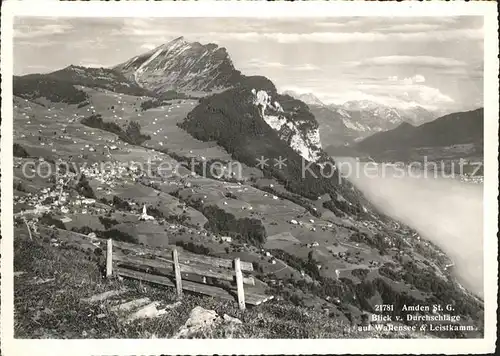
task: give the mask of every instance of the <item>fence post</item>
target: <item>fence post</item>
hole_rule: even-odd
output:
[[[113,272],[112,267],[112,252],[113,246],[112,239],[108,239],[107,242],[107,246],[106,265],[106,276],[107,278],[111,277]]]
[[[241,269],[240,260],[240,258],[236,258],[234,261],[237,287],[238,299],[238,301],[240,310],[244,310],[245,308],[245,300],[243,282],[243,277]]]
[[[178,259],[178,253],[177,249],[174,248],[172,252],[174,265],[175,277],[176,283],[177,295],[179,299],[182,298],[183,291],[182,290],[182,282],[181,271]]]

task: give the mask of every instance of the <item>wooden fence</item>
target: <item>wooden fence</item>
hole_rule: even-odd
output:
[[[252,263],[242,261],[238,258],[233,260],[190,253],[185,251],[180,251],[174,247],[169,247],[161,249],[117,241],[109,239],[107,243],[106,254],[106,274],[108,278],[114,275],[136,279],[176,288],[178,298],[182,298],[183,290],[208,295],[219,298],[238,301],[240,309],[245,309],[246,304],[251,305],[258,305],[274,297],[262,295],[248,289],[257,283],[252,275],[253,267]],[[244,284],[248,287],[245,293]]]
[[[257,305],[274,298],[271,296],[262,294],[262,290],[267,286],[252,276],[253,268],[252,263],[243,261],[237,258],[233,260],[196,254],[175,248],[175,246],[170,246],[159,248],[112,240],[108,240],[97,238],[91,239],[86,235],[72,231],[39,225],[39,234],[55,238],[67,247],[71,247],[85,251],[94,251],[98,248],[105,251],[106,273],[108,277],[115,275],[136,279],[176,288],[178,295],[181,299],[183,291],[189,291],[228,300],[237,301],[242,309],[247,305]]]

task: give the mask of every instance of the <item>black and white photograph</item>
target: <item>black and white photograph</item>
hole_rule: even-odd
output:
[[[145,2],[93,4],[38,4],[36,9],[22,9],[8,0],[7,14],[2,13],[2,280],[2,350],[6,354],[63,352],[71,339],[82,354],[197,353],[269,354],[278,353],[373,352],[379,341],[384,353],[493,352],[496,339],[498,172],[498,27],[495,3],[390,4],[354,2],[346,8],[330,4],[202,2],[153,5]],[[399,347],[391,346],[393,339],[406,339]]]

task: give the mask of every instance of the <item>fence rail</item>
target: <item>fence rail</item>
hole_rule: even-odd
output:
[[[252,274],[254,270],[251,262],[242,261],[238,258],[233,260],[225,258],[201,255],[178,249],[174,246],[167,246],[160,248],[113,240],[107,240],[99,238],[91,238],[78,232],[40,225],[39,234],[55,237],[67,246],[86,251],[95,251],[98,247],[105,252],[106,276],[110,277],[114,275],[141,280],[176,288],[178,297],[182,298],[183,291],[188,291],[234,301],[238,301],[240,308],[244,309],[246,305],[258,305],[272,299],[272,296],[262,294],[262,281],[258,283]]]
[[[189,253],[184,251],[180,252],[175,248],[158,249],[107,239],[106,274],[108,278],[115,275],[147,281],[176,288],[178,297],[182,298],[183,290],[209,295],[226,299],[234,299],[235,293],[240,309],[245,309],[246,304],[257,305],[272,298],[272,296],[265,296],[249,292],[246,299],[244,285],[255,286],[255,280],[251,273],[253,269],[253,265],[238,258],[232,260]],[[207,278],[214,279],[216,282],[208,283]],[[235,281],[236,291],[232,285]]]
[[[113,240],[108,240],[97,238],[90,239],[87,235],[54,227],[49,227],[41,225],[38,233],[57,238],[67,246],[87,251],[92,251],[98,248],[105,251],[106,267],[106,276],[110,277],[116,275],[150,282],[176,288],[178,297],[182,298],[183,291],[188,291],[234,301],[237,300],[240,308],[244,309],[246,305],[258,305],[274,298],[271,296],[262,294],[262,288],[252,274],[254,271],[252,262],[241,261],[238,257],[234,260],[210,256],[201,255],[178,249],[174,246],[168,246],[160,248]]]

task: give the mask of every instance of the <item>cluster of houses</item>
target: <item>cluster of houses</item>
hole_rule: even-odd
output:
[[[36,226],[38,222],[38,217],[48,212],[61,216],[60,220],[64,223],[71,222],[70,216],[76,214],[102,215],[107,212],[106,206],[92,198],[87,198],[78,194],[76,190],[68,189],[68,182],[76,183],[79,177],[76,173],[67,170],[58,174],[53,186],[44,188],[34,193],[27,193],[14,197],[15,204],[27,205],[34,208],[17,214],[22,216],[32,231],[36,231]],[[112,194],[112,188],[125,178],[136,179],[142,174],[137,167],[126,167],[116,162],[107,162],[104,170],[98,162],[88,166],[83,166],[78,173],[85,175],[86,179],[99,181],[99,185],[96,190],[101,191],[105,190],[107,194]],[[232,239],[228,236],[216,236],[203,229],[186,228],[186,233],[209,237],[215,240],[231,243]],[[156,221],[155,217],[148,213],[147,206],[143,204],[142,211],[138,217],[138,221]],[[170,224],[166,227],[171,231],[178,231],[185,227],[179,224]],[[133,202],[128,202],[133,210],[140,211],[140,206]],[[18,159],[16,164],[20,165],[22,160]]]
[[[266,251],[263,249],[260,250],[260,251],[262,255],[269,259],[269,262],[272,264],[276,264],[277,262],[275,258],[270,252]]]
[[[41,189],[35,193],[28,193],[14,197],[15,203],[31,206],[35,208],[30,211],[36,215],[46,212],[59,213],[63,215],[71,213],[88,214],[94,213],[97,214],[104,213],[105,209],[101,208],[94,198],[87,198],[78,194],[75,190],[68,190],[68,183],[75,183],[82,173],[87,179],[94,179],[100,183],[96,190],[100,191],[105,190],[107,195],[112,195],[112,190],[118,182],[124,178],[135,180],[141,175],[137,173],[137,167],[128,168],[113,162],[107,162],[104,170],[98,162],[88,166],[77,167],[79,172],[71,172],[71,170],[59,170],[54,177],[53,186]],[[18,159],[15,163],[18,167],[21,163]],[[38,160],[43,162],[43,157]]]
[[[315,222],[315,220],[313,219],[309,219],[309,222],[305,222],[294,219],[288,220],[290,224],[299,226],[308,227],[311,231],[315,232],[316,231],[316,227],[314,226]],[[319,225],[323,231],[334,228],[332,223],[328,223],[326,224]]]
[[[319,245],[319,243],[315,241],[316,242],[306,244],[306,247],[311,248],[320,246]]]
[[[268,196],[272,197],[273,200],[279,200],[279,197],[278,196],[266,193],[264,193],[263,196],[266,197],[270,197]]]
[[[368,221],[367,220],[360,222],[369,230],[373,233],[377,233],[380,229],[380,225],[375,221]]]
[[[118,181],[129,178],[132,181],[136,181],[144,174],[139,170],[139,166],[134,164],[132,161],[130,165],[125,165],[119,162],[108,162],[104,165],[98,162],[96,162],[89,166],[82,167],[80,173],[83,173],[86,177],[94,179],[101,184],[101,189],[98,190],[104,189],[105,187],[114,188]]]
[[[34,193],[29,192],[23,195],[14,195],[14,204],[31,206],[33,209],[23,210],[17,215],[22,216],[34,221],[38,221],[37,217],[45,213],[58,214],[62,215],[61,221],[64,223],[71,221],[71,218],[65,216],[71,213],[89,214],[91,211],[97,214],[105,213],[104,209],[100,208],[95,205],[96,201],[95,199],[88,198],[81,196],[75,191],[70,192],[64,188],[66,183],[61,179],[52,187],[46,187]]]

